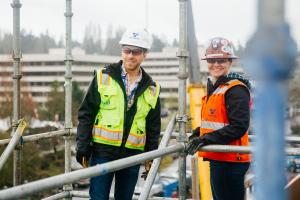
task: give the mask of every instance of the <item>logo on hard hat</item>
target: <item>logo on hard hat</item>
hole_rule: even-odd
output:
[[[132,33],[133,37],[133,38],[137,38],[139,34],[135,32]]]

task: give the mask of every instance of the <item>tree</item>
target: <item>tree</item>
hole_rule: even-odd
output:
[[[121,47],[119,43],[119,40],[120,42],[122,36],[125,31],[125,29],[121,27],[119,27],[116,31],[116,32],[114,36],[112,35],[113,29],[112,25],[110,25],[107,32],[107,36],[106,45],[104,50],[104,54],[108,55],[112,55],[119,56],[121,51]]]
[[[73,120],[72,120],[74,125],[77,124],[77,118],[78,110],[83,98],[84,94],[83,90],[81,90],[78,83],[77,82],[73,82],[72,85],[72,115]]]
[[[179,43],[177,39],[175,37],[172,43],[172,47],[178,47],[179,45]]]
[[[3,54],[8,54],[12,53],[12,35],[7,33],[4,33],[2,37],[0,39],[0,53]]]
[[[102,42],[101,29],[99,25],[97,26],[95,26],[91,24],[89,24],[85,29],[85,33],[82,45],[82,48],[89,54],[95,54],[93,53],[101,54],[102,52]]]
[[[164,47],[166,46],[166,42],[162,41],[158,36],[153,34],[152,37],[153,41],[152,44],[151,51],[156,52],[161,52]]]
[[[63,120],[64,119],[65,101],[65,96],[64,91],[59,82],[58,81],[54,81],[51,86],[51,90],[48,94],[47,101],[45,104],[46,108],[46,115],[49,120],[54,120],[56,113],[59,117],[59,120]]]

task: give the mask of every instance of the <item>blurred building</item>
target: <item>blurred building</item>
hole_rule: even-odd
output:
[[[21,91],[30,94],[35,102],[42,104],[47,101],[47,95],[51,90],[51,85],[55,80],[64,85],[65,66],[64,59],[65,53],[65,49],[50,49],[48,54],[23,54],[21,61],[21,71],[23,76],[21,80]],[[176,53],[177,49],[169,48],[161,52],[151,52],[142,65],[147,72],[152,76],[154,80],[158,81],[161,86],[161,98],[177,98],[179,85],[177,77],[179,66],[179,62]],[[87,55],[82,49],[74,48],[72,52],[74,61],[72,67],[73,81],[77,82],[81,89],[85,90],[92,79],[93,72],[95,69],[103,67],[108,64],[119,61],[120,57],[116,56],[96,55]],[[12,90],[11,81],[12,83],[12,60],[11,55],[0,55],[0,101],[3,101],[3,93]],[[204,81],[207,77],[207,67],[206,62],[202,61],[200,71]],[[199,48],[199,53],[203,54],[203,48]],[[242,71],[238,67],[235,71]]]

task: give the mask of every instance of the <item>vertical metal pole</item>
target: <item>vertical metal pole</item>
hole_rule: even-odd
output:
[[[72,41],[72,15],[73,17],[72,8],[72,0],[66,0],[66,11],[65,15],[66,21],[66,40],[65,63],[66,67],[65,78],[65,130],[69,132],[68,133],[65,137],[65,173],[70,172],[71,170],[71,145],[72,117],[72,68],[71,70],[73,60],[72,53],[72,49],[71,45]],[[72,190],[72,185],[65,185],[64,188],[65,191],[69,191]],[[69,199],[71,198],[66,198]]]
[[[186,112],[186,80],[188,76],[186,71],[188,54],[187,45],[187,0],[179,0],[179,51],[177,52],[177,56],[179,59],[179,71],[178,75],[179,83],[179,111],[177,120],[179,124],[179,135],[177,141],[182,143],[186,141],[186,123],[188,119]],[[179,199],[182,200],[186,199],[186,155],[184,152],[180,152],[179,163]]]
[[[257,78],[257,88],[255,88],[254,111],[254,125],[253,130],[257,136],[254,155],[255,187],[255,199],[260,200],[270,199],[275,200],[284,200],[288,198],[284,188],[286,180],[284,144],[285,128],[285,120],[287,89],[286,82],[295,65],[296,51],[296,46],[290,35],[289,28],[284,19],[284,0],[260,0],[258,6],[258,25],[256,33],[249,41],[246,48],[246,66],[252,75]]]
[[[196,38],[196,34],[194,26],[193,12],[192,5],[191,1],[188,1],[187,4],[187,32],[188,36],[187,40],[189,53],[188,65],[189,77],[189,83],[192,84],[199,84],[201,83],[200,70],[200,66],[198,50],[198,43]]]
[[[13,123],[12,135],[14,134],[16,130],[18,125],[18,121],[20,117],[20,80],[22,76],[20,70],[20,62],[22,55],[21,56],[20,43],[20,12],[21,4],[19,0],[13,0],[13,4],[12,2],[11,6],[13,9],[13,51],[12,55],[13,61],[13,112]],[[18,145],[14,151],[13,156],[13,173],[14,175],[13,180],[13,184],[18,186],[21,182],[21,145]]]
[[[149,17],[148,19],[149,15],[149,6],[148,2],[149,4],[148,0],[146,0],[145,3],[145,27],[147,31],[149,27],[148,28]]]

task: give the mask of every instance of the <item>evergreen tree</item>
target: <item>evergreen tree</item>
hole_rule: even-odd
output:
[[[54,81],[51,86],[51,90],[48,94],[47,101],[45,105],[46,107],[46,114],[48,119],[50,120],[54,120],[56,113],[59,117],[60,122],[61,121],[64,120],[65,101],[65,95],[61,85],[58,81]]]
[[[103,54],[110,55],[120,56],[121,51],[121,47],[119,43],[119,40],[120,42],[122,36],[125,31],[125,29],[121,27],[119,27],[116,31],[115,35],[113,37],[113,29],[112,25],[110,25],[107,32],[107,37],[105,49]]]
[[[152,37],[153,41],[152,44],[151,51],[156,52],[161,52],[164,47],[166,46],[166,42],[162,41],[158,36],[153,34]]]
[[[83,99],[84,94],[83,90],[81,90],[78,83],[74,81],[72,84],[72,111],[73,125],[75,125],[77,124],[77,120],[78,110],[81,103]]]
[[[172,43],[172,47],[178,47],[179,45],[179,43],[177,39],[175,37]]]

